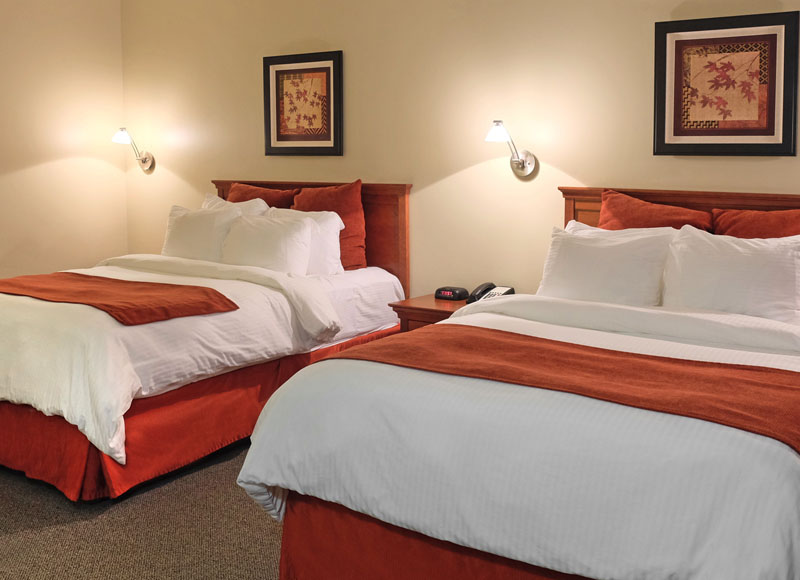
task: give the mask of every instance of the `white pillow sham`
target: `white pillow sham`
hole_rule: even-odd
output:
[[[230,264],[261,267],[276,271],[305,276],[308,268],[311,246],[312,230],[318,229],[316,223],[309,219],[299,220],[265,216],[242,216],[233,223],[222,248],[222,262]]]
[[[230,202],[221,198],[217,194],[207,193],[202,205],[202,209],[221,209],[229,207],[234,207],[238,209],[242,215],[263,215],[269,207],[263,199],[257,198],[242,202]]]
[[[339,232],[345,228],[343,221],[337,213],[329,211],[301,211],[289,209],[270,207],[267,211],[267,216],[285,219],[301,220],[310,219],[314,221],[318,227],[317,231],[312,231],[311,244],[311,253],[307,271],[307,275],[324,275],[339,274],[345,271],[341,264],[340,241]]]
[[[588,225],[571,219],[566,226],[565,231],[576,235],[589,236],[596,236],[612,238],[619,237],[644,237],[668,235],[676,236],[678,232],[676,228],[669,227],[637,228],[629,228],[617,230],[609,230]]]
[[[239,208],[232,207],[224,207],[220,209],[204,209],[192,210],[179,206],[173,206],[169,215],[164,244],[162,248],[162,255],[168,256],[211,261],[220,261],[222,245],[234,220],[240,216]]]
[[[655,306],[660,304],[662,275],[669,245],[675,234],[673,228],[656,228],[645,235],[621,231],[586,232],[582,235],[554,228],[541,282],[537,294],[552,297],[640,306]]]
[[[666,262],[664,277],[664,307],[724,311],[772,319],[796,324],[800,323],[798,296],[798,269],[800,257],[800,236],[765,239],[745,239],[722,235],[714,235],[687,225],[681,229],[672,244]]]

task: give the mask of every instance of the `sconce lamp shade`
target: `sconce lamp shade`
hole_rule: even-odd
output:
[[[126,129],[122,128],[116,132],[112,138],[112,142],[119,144],[124,144],[126,145],[131,143],[131,138]]]
[[[513,172],[519,177],[526,177],[532,174],[536,167],[537,162],[535,156],[526,150],[519,153],[510,135],[504,126],[502,120],[494,120],[492,125],[486,136],[485,141],[490,142],[503,142],[507,143],[511,152],[510,166]]]
[[[141,168],[146,173],[150,173],[153,171],[155,164],[155,160],[153,155],[146,151],[139,151],[133,139],[124,127],[117,131],[112,138],[112,142],[125,145],[131,144],[137,160]]]
[[[498,120],[495,120],[489,130],[485,139],[486,142],[501,142],[505,143],[511,141],[510,135],[504,126],[502,121]]]

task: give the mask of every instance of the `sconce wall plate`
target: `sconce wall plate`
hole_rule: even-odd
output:
[[[154,156],[150,153],[146,151],[141,151],[141,157],[137,158],[140,166],[143,171],[148,172],[153,170],[155,165],[155,161]]]
[[[517,160],[513,159],[513,156],[510,160],[510,165],[513,172],[520,177],[526,177],[533,173],[536,168],[537,161],[534,155],[526,150],[524,150],[519,153],[519,159]]]

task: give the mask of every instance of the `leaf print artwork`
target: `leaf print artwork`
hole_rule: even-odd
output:
[[[305,141],[326,141],[330,139],[328,97],[330,81],[329,76],[329,69],[301,69],[280,71],[276,78],[280,88],[277,89],[280,127],[278,140],[290,141],[300,138]]]
[[[690,121],[724,121],[729,119],[739,121],[757,121],[759,117],[759,104],[756,94],[759,85],[753,83],[753,78],[758,79],[761,55],[759,51],[709,54],[694,54],[689,58],[688,117]]]
[[[291,54],[263,57],[264,113],[265,155],[328,155],[343,156],[343,125],[342,50],[299,54]]]
[[[800,28],[800,10],[795,11],[655,22],[655,100],[653,154],[660,155],[796,155],[798,80],[798,39]]]
[[[770,64],[775,52],[774,38],[762,35],[749,37],[723,37],[710,39],[682,40],[675,41],[675,79],[676,87],[672,134],[677,136],[718,135],[768,135],[774,131],[774,109],[775,71]]]

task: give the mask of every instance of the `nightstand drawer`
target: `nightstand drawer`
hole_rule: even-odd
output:
[[[401,323],[401,332],[410,331],[446,319],[454,312],[466,304],[464,300],[458,301],[438,300],[431,294],[389,304],[397,314]]]
[[[405,328],[400,327],[402,331],[408,331],[423,327],[428,325],[433,322],[426,321],[412,320],[408,320]]]

